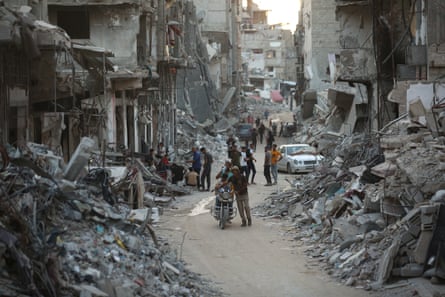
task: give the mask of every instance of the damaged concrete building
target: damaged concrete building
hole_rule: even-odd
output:
[[[60,149],[61,131],[54,127],[54,123],[58,122],[60,126],[63,116],[58,113],[60,96],[68,96],[76,86],[75,82],[71,80],[69,89],[57,93],[55,88],[57,81],[67,79],[56,76],[57,60],[70,65],[70,61],[67,57],[71,45],[70,40],[64,31],[43,21],[38,20],[30,13],[30,7],[22,6],[14,0],[10,5],[1,6],[1,45],[1,71],[2,75],[0,109],[0,139],[3,144],[10,143],[18,146],[25,143],[30,139],[47,142],[55,150]],[[50,139],[51,135],[60,141],[56,144]],[[47,105],[45,112],[40,111],[43,104]]]
[[[301,90],[296,102],[313,107],[314,98],[312,90],[318,94],[316,110],[327,111],[326,106],[336,106],[328,123],[331,127],[330,131],[343,135],[350,135],[356,132],[365,132],[369,134],[382,127],[390,121],[408,113],[410,103],[420,99],[425,108],[425,113],[432,113],[428,118],[441,116],[437,107],[442,103],[443,93],[440,82],[444,73],[443,60],[444,25],[443,21],[444,7],[437,1],[362,1],[330,1],[308,0],[302,2],[298,29],[296,33],[297,46],[302,60],[299,65],[304,75],[305,89]],[[429,127],[434,124],[430,120]]]
[[[443,231],[444,219],[445,158],[444,99],[443,78],[445,69],[441,62],[444,57],[441,48],[444,41],[444,5],[439,1],[313,1],[303,1],[300,20],[295,36],[301,60],[296,67],[305,86],[296,99],[300,106],[302,128],[292,140],[296,143],[313,143],[326,158],[326,164],[313,175],[296,177],[288,192],[274,194],[265,207],[270,217],[285,217],[290,220],[292,236],[309,244],[306,254],[325,263],[328,271],[348,285],[378,290],[383,287],[406,286],[408,292],[413,285],[421,296],[432,296],[422,294],[414,279],[399,281],[401,277],[426,279],[429,285],[443,284],[445,280],[445,260]]]
[[[214,110],[217,97],[214,84],[208,68],[209,57],[206,46],[202,41],[196,19],[195,7],[191,1],[93,1],[51,0],[37,3],[26,1],[5,1],[2,26],[3,38],[3,73],[10,77],[3,80],[0,106],[2,143],[17,144],[31,142],[43,143],[68,160],[84,135],[94,139],[96,148],[115,152],[123,150],[135,153],[143,153],[163,142],[172,153],[176,148],[176,119],[177,108],[183,109],[201,122],[215,119]]]
[[[259,89],[260,96],[267,99],[280,99],[278,98],[272,98],[272,95],[283,96],[288,96],[289,90],[284,88],[285,81],[295,86],[296,76],[295,68],[296,54],[291,31],[283,28],[283,24],[269,24],[268,19],[268,11],[260,9],[253,1],[247,1],[247,5],[244,9],[241,27],[242,60],[243,64],[243,85],[247,87],[251,86],[250,92],[254,89]],[[282,90],[282,94],[278,93]],[[298,12],[295,12],[296,17]]]

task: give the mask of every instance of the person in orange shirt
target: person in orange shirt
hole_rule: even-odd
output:
[[[282,155],[280,151],[277,150],[277,145],[275,144],[273,144],[271,154],[271,171],[272,177],[274,181],[273,184],[277,184],[278,174],[278,167],[277,163],[282,159]]]

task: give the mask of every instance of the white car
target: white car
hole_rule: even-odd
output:
[[[284,171],[288,173],[304,173],[311,172],[320,164],[323,159],[322,155],[318,154],[315,148],[307,144],[288,144],[279,146],[279,150],[282,155],[282,159],[278,163],[278,171]]]

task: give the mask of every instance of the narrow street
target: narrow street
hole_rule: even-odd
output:
[[[260,297],[283,296],[304,297],[308,296],[319,297],[326,296],[337,297],[370,296],[368,292],[341,285],[320,270],[315,259],[308,263],[303,253],[304,247],[297,246],[293,240],[282,235],[284,230],[280,228],[280,222],[272,219],[264,219],[253,212],[253,222],[252,227],[241,227],[239,214],[225,230],[219,230],[216,220],[208,213],[209,202],[214,200],[212,194],[208,192],[194,192],[193,195],[178,197],[173,208],[165,209],[159,228],[174,249],[178,251],[178,255],[184,260],[192,271],[199,273],[213,281],[227,294],[234,297],[246,297],[255,296]],[[264,187],[265,182],[262,169],[264,154],[264,145],[259,145],[256,153],[257,163],[256,185],[249,185],[249,192],[251,208],[263,202],[273,191],[279,191],[285,187],[287,182],[283,179],[288,176],[280,172],[278,186]]]

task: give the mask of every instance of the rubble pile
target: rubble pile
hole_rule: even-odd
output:
[[[427,277],[434,283],[443,283],[445,279],[445,240],[444,236],[445,216],[445,152],[444,137],[433,137],[431,132],[426,129],[408,129],[412,126],[408,120],[400,120],[390,129],[379,134],[372,140],[360,135],[356,134],[333,141],[325,152],[327,161],[325,165],[309,175],[298,175],[293,179],[287,179],[289,187],[268,197],[263,205],[257,207],[256,211],[269,218],[278,218],[291,227],[286,232],[296,240],[304,243],[306,256],[319,260],[328,272],[347,285],[373,289],[377,289],[399,278],[416,277]],[[311,137],[301,134],[296,136],[296,142],[312,140],[321,143],[322,133]]]
[[[182,191],[182,187],[159,182],[159,177],[134,161],[123,172],[123,179],[112,181],[112,175],[97,169],[72,181],[63,178],[64,169],[61,160],[41,145],[29,145],[26,153],[9,148],[7,156],[2,148],[2,170],[0,174],[0,296],[7,296],[202,296],[221,296],[220,292],[200,276],[187,270],[166,241],[156,235],[154,226],[162,210],[162,203],[167,203]],[[154,185],[162,186],[163,191],[152,190]]]

